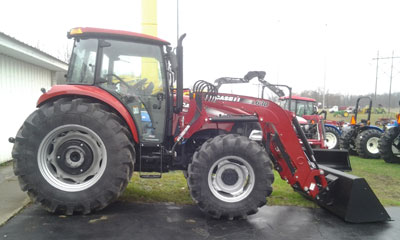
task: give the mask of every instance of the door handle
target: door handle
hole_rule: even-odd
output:
[[[162,102],[164,99],[164,93],[159,93],[156,95],[157,101],[158,99],[158,104],[153,104],[153,109],[161,109],[162,103]]]

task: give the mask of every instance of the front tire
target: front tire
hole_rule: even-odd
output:
[[[379,141],[379,149],[381,156],[384,160],[385,162],[390,163],[400,163],[400,129],[399,127],[395,127],[387,130],[382,136]]]
[[[330,126],[325,126],[325,136],[326,144],[329,150],[330,149],[338,149],[339,147],[339,142],[340,136],[338,132],[336,129]]]
[[[272,164],[265,150],[258,144],[243,136],[228,134],[229,135],[218,136],[211,140],[204,143],[200,149],[193,155],[193,160],[188,169],[188,184],[192,198],[198,205],[201,210],[215,218],[244,218],[257,212],[258,208],[266,204],[266,197],[272,193],[272,184],[274,180],[274,176],[272,172]]]
[[[369,158],[376,159],[380,158],[380,155],[378,145],[379,140],[382,135],[383,134],[379,131],[375,129],[368,129],[358,134],[358,135],[355,142],[358,155],[363,158]]]
[[[350,129],[350,130],[343,132],[340,138],[340,149],[348,150],[349,154],[352,155],[357,155],[357,153],[353,135],[355,130],[354,129]]]
[[[22,191],[27,191],[32,200],[39,203],[50,212],[55,212],[70,215],[77,213],[87,214],[95,210],[103,209],[120,195],[125,188],[132,175],[135,158],[135,153],[130,134],[120,117],[113,113],[109,107],[84,98],[63,98],[52,102],[45,103],[29,116],[17,134],[13,150],[14,166],[14,172],[18,177]]]

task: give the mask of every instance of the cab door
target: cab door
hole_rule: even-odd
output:
[[[102,87],[114,93],[125,105],[131,113],[137,126],[141,142],[162,143],[164,139],[166,120],[166,79],[161,47],[156,45],[109,40],[107,40],[107,45],[102,52],[102,64],[100,78],[103,82]]]

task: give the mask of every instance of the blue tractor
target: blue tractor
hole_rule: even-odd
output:
[[[370,125],[371,112],[372,108],[372,99],[369,97],[361,97],[357,99],[356,106],[354,114],[351,119],[350,125],[346,128],[344,128],[340,139],[340,148],[348,150],[350,154],[359,156],[363,158],[371,158],[376,159],[380,158],[380,154],[378,146],[379,144],[379,140],[384,132],[380,127]],[[357,123],[357,118],[359,106],[359,102],[363,99],[369,99],[369,108],[367,111],[367,119],[363,119]]]
[[[390,163],[400,163],[400,113],[396,115],[396,120],[386,126],[387,128],[385,132],[382,136],[379,141],[379,150],[381,155],[385,162]],[[399,100],[399,104],[400,106],[400,102]]]

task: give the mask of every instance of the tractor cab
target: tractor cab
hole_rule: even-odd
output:
[[[168,83],[166,71],[167,66],[166,61],[166,46],[168,43],[160,39],[146,37],[139,34],[133,35],[123,35],[119,32],[109,32],[99,35],[99,32],[89,28],[78,28],[70,32],[68,36],[75,39],[69,70],[67,76],[67,83],[75,85],[93,85],[105,90],[118,99],[126,107],[133,118],[138,131],[138,134],[141,142],[161,143],[163,141],[166,123],[166,115],[168,102]]]
[[[292,96],[290,97],[287,96],[279,98],[279,103],[281,107],[295,113],[296,115],[301,117],[305,115],[313,115],[317,113],[318,112],[318,108],[315,99],[297,96]],[[290,103],[290,110],[289,107],[289,101]]]
[[[310,144],[315,148],[332,148],[336,146],[330,146],[325,135],[324,122],[322,117],[318,113],[318,108],[315,99],[297,96],[284,96],[279,98],[279,104],[282,108],[290,111],[294,113],[302,128]]]

